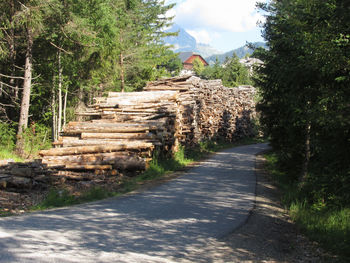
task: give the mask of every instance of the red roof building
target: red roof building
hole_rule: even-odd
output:
[[[208,66],[209,65],[201,55],[191,52],[181,52],[180,54],[179,52],[179,57],[181,60],[183,64],[184,69],[188,70],[192,70],[193,68],[193,63],[195,59],[199,59],[203,64],[204,66]]]

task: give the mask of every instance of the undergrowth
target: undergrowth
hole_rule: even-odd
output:
[[[24,140],[24,146],[25,158],[31,158],[36,157],[39,151],[43,149],[47,149],[51,147],[51,144],[49,128],[43,125],[39,124],[31,124],[31,126],[26,129],[23,134]],[[16,130],[14,126],[6,123],[0,122],[0,159],[11,159],[18,162],[25,160],[14,153],[16,138]]]
[[[31,208],[33,210],[40,210],[67,206],[79,204],[87,202],[96,201],[117,195],[115,193],[106,191],[100,187],[95,187],[78,196],[74,196],[64,189],[51,189],[43,202]]]
[[[339,256],[339,262],[350,262],[350,208],[328,205],[321,201],[311,201],[307,199],[308,193],[304,190],[299,188],[297,182],[289,178],[293,178],[293,171],[280,166],[278,160],[278,156],[274,153],[270,153],[265,155],[267,162],[267,170],[282,192],[282,203],[289,212],[292,219],[305,234],[312,240],[316,241],[327,250],[331,251]]]

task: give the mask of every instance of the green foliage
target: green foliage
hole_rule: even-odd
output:
[[[13,150],[15,145],[15,141],[16,133],[14,128],[10,125],[6,123],[0,122],[0,139],[1,137],[0,144],[0,149],[5,150],[11,151]]]
[[[349,238],[350,234],[350,209],[348,208],[336,210],[324,211],[319,211],[299,203],[293,203],[290,208],[291,218],[298,223],[311,239],[319,242],[328,249],[342,256],[344,260],[350,260],[350,242]]]
[[[305,197],[308,202],[313,203],[325,202],[326,206],[345,207],[349,206],[350,172],[349,154],[350,144],[349,136],[350,124],[350,110],[348,102],[350,98],[349,86],[350,82],[350,45],[348,39],[350,24],[350,7],[347,1],[342,0],[338,1],[330,0],[322,1],[308,0],[298,1],[273,1],[268,4],[260,4],[261,8],[268,13],[264,29],[264,37],[268,41],[269,51],[260,52],[259,56],[266,63],[259,70],[259,75],[256,79],[260,92],[261,98],[258,108],[261,113],[261,121],[265,134],[271,137],[271,144],[278,153],[280,162],[285,167],[293,167],[296,172],[287,174],[295,182],[303,180],[303,186],[308,194]],[[303,165],[307,159],[306,146],[310,137],[310,157],[306,179],[301,177]]]
[[[193,62],[193,69],[196,75],[199,76],[200,76],[203,71],[205,67],[203,63],[200,59],[196,58],[195,58]]]
[[[297,183],[292,179],[295,175],[295,171],[294,167],[289,167],[280,161],[280,156],[276,153],[270,153],[263,156],[267,159],[266,167],[269,174],[277,184],[282,193],[281,197],[283,205],[288,209],[293,220],[297,223],[299,228],[303,230],[311,239],[317,241],[325,248],[334,252],[341,256],[340,262],[345,262],[350,259],[350,242],[349,238],[350,234],[350,209],[347,207],[333,206],[328,204],[321,199],[312,201],[308,198],[309,194],[309,189],[300,189]]]
[[[183,66],[181,59],[176,55],[178,54],[174,54],[172,57],[171,55],[169,61],[165,62],[165,67],[169,73],[173,76],[177,76],[181,70]],[[171,52],[173,51],[168,51]]]
[[[23,161],[23,159],[19,157],[15,154],[13,152],[15,146],[16,132],[15,128],[10,125],[11,124],[4,123],[0,121],[0,160],[3,159],[11,159],[15,161]]]
[[[155,151],[153,158],[149,165],[148,169],[137,178],[143,181],[144,180],[149,180],[154,179],[163,175],[170,172],[178,170],[193,162],[193,159],[187,157],[186,154],[185,148],[183,146],[179,146],[179,147],[178,151],[174,153],[172,157],[168,158],[160,155],[158,151]]]
[[[72,0],[63,1],[55,0],[19,1],[5,0],[0,3],[0,8],[4,11],[0,18],[0,73],[10,76],[15,76],[15,79],[1,77],[2,86],[0,110],[0,120],[18,122],[19,110],[19,104],[22,94],[23,72],[26,50],[26,26],[30,25],[33,31],[33,70],[34,84],[31,89],[30,116],[29,122],[34,122],[52,126],[53,110],[57,112],[59,72],[62,71],[62,88],[63,94],[68,91],[67,106],[71,113],[77,105],[82,103],[89,104],[93,96],[101,96],[104,92],[120,90],[122,83],[121,76],[123,70],[125,90],[132,91],[142,88],[146,82],[170,73],[164,71],[164,65],[173,64],[169,66],[170,72],[177,71],[178,62],[173,58],[177,57],[163,44],[163,36],[170,35],[162,31],[172,20],[164,15],[174,5],[166,5],[164,1],[153,0],[149,1],[137,0],[130,1],[120,0],[98,0],[94,1]],[[124,64],[119,63],[122,55]],[[51,100],[54,95],[56,100]]]
[[[39,150],[46,149],[51,147],[50,132],[49,128],[43,125],[37,124],[33,124],[28,128],[26,129],[23,135],[25,143],[24,145],[26,157],[32,157],[36,155]],[[16,135],[15,128],[8,124],[0,122],[0,159],[13,159],[16,161],[22,161],[22,158],[20,158],[13,153],[14,148],[15,144]]]
[[[239,58],[234,54],[231,58],[227,58],[223,66],[222,67],[217,59],[216,63],[212,66],[205,67],[205,69],[200,70],[199,76],[205,79],[222,79],[224,86],[231,87],[236,87],[240,85],[251,85],[252,81],[247,68],[239,62]]]
[[[225,65],[225,67],[223,71],[223,77],[222,75],[223,84],[228,87],[236,87],[240,85],[249,85],[253,83],[250,79],[248,69],[243,65],[239,62],[239,58],[234,54],[232,58],[227,60],[224,65]]]
[[[255,48],[253,53],[252,53],[251,57],[256,58],[262,60],[264,58],[264,54],[268,51],[264,48],[262,47],[259,47]]]
[[[50,129],[46,126],[34,123],[31,126],[25,130],[23,135],[25,143],[24,149],[26,154],[28,157],[35,156],[37,155],[38,151],[42,150],[43,149],[47,149],[51,147],[50,133]]]
[[[37,205],[31,208],[33,210],[40,210],[58,207],[62,207],[67,206],[88,202],[99,200],[110,197],[114,196],[114,194],[103,189],[99,187],[94,187],[83,193],[79,196],[75,196],[71,194],[65,189],[51,189],[47,195],[44,201]]]
[[[34,209],[45,209],[57,207],[61,207],[70,205],[77,204],[77,202],[74,196],[70,195],[68,191],[66,190],[50,190],[50,191],[45,199],[41,204],[37,205]]]

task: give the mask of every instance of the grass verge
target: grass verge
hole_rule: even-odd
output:
[[[16,162],[20,162],[24,161],[24,159],[20,157],[15,154],[14,154],[12,150],[4,149],[0,148],[0,160],[7,159],[11,159]]]
[[[136,190],[143,184],[146,182],[159,180],[165,175],[182,169],[194,162],[202,159],[208,156],[208,154],[216,152],[222,149],[243,145],[265,142],[263,139],[256,139],[248,138],[234,143],[230,143],[219,141],[208,141],[202,142],[197,146],[190,149],[186,149],[182,147],[170,158],[165,158],[155,151],[154,157],[150,164],[148,169],[142,173],[134,177],[126,177],[119,186],[117,191],[108,191],[105,189],[98,187],[93,188],[82,193],[78,196],[71,195],[66,189],[52,189],[48,194],[45,200],[39,204],[31,208],[32,211],[79,204],[104,199],[110,197],[117,196]]]
[[[339,262],[350,262],[350,208],[342,207],[344,208],[329,207],[316,203],[311,203],[305,199],[306,193],[299,189],[297,184],[292,180],[288,179],[294,176],[289,176],[292,171],[285,170],[279,166],[278,157],[275,153],[269,153],[264,156],[267,161],[266,167],[269,173],[277,184],[282,194],[282,203],[288,211],[293,221],[295,221],[297,225],[310,239],[319,243],[325,249],[339,255]]]

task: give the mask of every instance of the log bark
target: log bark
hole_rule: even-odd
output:
[[[135,139],[128,140],[124,139],[108,139],[110,140],[104,139],[99,140],[97,139],[86,139],[84,140],[63,140],[54,142],[54,145],[61,145],[64,147],[74,147],[81,146],[108,145],[110,146],[115,145],[126,144],[131,143],[135,143],[139,141],[142,142],[153,142],[149,140],[141,140],[135,141]]]
[[[106,100],[113,98],[123,99],[127,98],[131,99],[136,98],[151,98],[149,99],[159,98],[167,100],[171,100],[176,99],[177,95],[177,92],[171,91],[162,91],[158,92],[126,92],[122,93],[118,92],[109,92],[107,98],[95,98],[95,100],[99,100],[100,99],[101,101]]]
[[[64,129],[65,134],[73,134],[90,133],[135,133],[143,132],[160,129],[162,125],[161,123],[150,122],[142,124],[110,123],[101,123],[97,124],[92,122],[76,123],[70,122]]]
[[[60,165],[65,164],[68,162],[75,163],[90,163],[90,164],[107,162],[114,161],[123,160],[126,158],[130,158],[129,153],[127,152],[113,152],[109,153],[103,153],[85,154],[77,155],[55,156],[44,156],[43,161],[44,164],[51,164],[51,166],[54,164]]]
[[[95,153],[102,152],[100,153],[108,152],[123,151],[130,150],[153,149],[154,147],[152,143],[144,142],[135,142],[133,143],[122,143],[119,145],[114,145],[108,146],[110,145],[101,146],[103,145],[95,146],[84,146],[72,147],[56,148],[48,150],[43,150],[39,152],[40,156],[55,156],[72,155],[90,153]]]
[[[84,170],[83,166],[88,166],[89,164],[90,168],[85,167],[85,170],[94,170],[94,167],[97,171],[102,169],[97,166],[107,165],[111,166],[115,169],[122,170],[145,170],[148,160],[133,156],[122,156],[114,158],[104,158],[102,159],[98,158],[94,161],[91,160],[94,158],[89,158],[91,161],[84,160],[79,162],[75,162],[69,161],[69,165],[64,161],[52,160],[54,161],[47,161],[47,166],[54,166],[63,165],[67,169],[75,169]]]
[[[82,133],[81,136],[82,139],[124,139],[128,140],[133,139],[155,139],[155,135],[151,133]]]
[[[111,106],[116,105],[120,106],[135,105],[143,103],[157,103],[163,100],[166,101],[176,100],[178,96],[178,92],[174,91],[161,91],[159,92],[149,92],[149,94],[143,94],[131,96],[121,97],[108,97],[106,101],[106,104]]]
[[[81,164],[83,165],[77,164],[67,164],[66,166],[65,164],[65,169],[70,170],[112,170],[112,165],[95,165]]]

